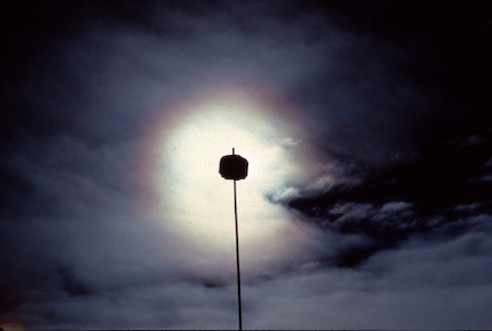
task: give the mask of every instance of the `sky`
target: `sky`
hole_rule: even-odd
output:
[[[376,1],[6,1],[2,6],[0,68],[1,72],[0,167],[0,327],[6,329],[234,329],[238,327],[233,185],[218,174],[219,158],[234,151],[249,160],[248,178],[237,182],[243,325],[245,329],[486,329],[492,328],[492,130],[491,65],[492,17],[485,3]]]

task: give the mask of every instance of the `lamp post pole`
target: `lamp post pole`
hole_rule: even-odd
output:
[[[248,171],[248,161],[239,155],[236,155],[233,147],[232,150],[232,155],[227,155],[221,158],[219,168],[219,172],[224,179],[233,179],[234,197],[235,230],[236,238],[236,255],[237,277],[238,308],[239,324],[239,330],[242,330],[242,317],[241,294],[240,268],[239,249],[238,219],[237,206],[237,196],[236,181],[246,178]]]
[[[235,220],[236,242],[236,253],[237,275],[237,281],[238,299],[238,303],[239,325],[239,330],[242,330],[242,314],[241,295],[241,291],[240,270],[239,247],[238,223],[237,209],[236,186],[236,180],[234,180],[234,202]]]

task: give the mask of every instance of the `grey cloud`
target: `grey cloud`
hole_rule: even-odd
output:
[[[225,328],[235,326],[234,313],[227,310],[234,295],[234,290],[229,291],[219,299],[218,289],[207,289],[197,285],[171,283],[170,287],[162,283],[158,285],[120,288],[114,291],[98,292],[93,295],[87,295],[69,296],[61,294],[57,297],[50,293],[37,300],[30,300],[16,309],[16,314],[26,325],[36,325],[42,329],[70,329],[83,327],[88,328],[98,328],[102,327],[113,328],[160,328],[164,325],[168,328],[178,327],[183,328],[191,327],[197,328],[199,324]],[[209,293],[204,293],[206,289]]]
[[[411,203],[400,201],[396,202],[391,202],[384,204],[381,208],[381,212],[399,212],[406,209],[410,208],[412,205]]]
[[[1,172],[0,264],[2,271],[0,286],[0,322],[17,318],[28,328],[64,329],[69,328],[233,328],[237,324],[233,261],[228,255],[208,256],[199,239],[192,244],[176,231],[161,226],[169,216],[147,217],[136,203],[136,194],[152,199],[142,178],[141,152],[150,146],[146,136],[157,114],[171,112],[174,105],[205,85],[217,85],[252,86],[256,84],[285,98],[303,119],[290,124],[301,133],[298,140],[288,137],[278,142],[293,155],[307,146],[313,151],[300,161],[311,181],[276,187],[264,198],[300,225],[290,228],[264,247],[290,248],[270,263],[256,262],[263,257],[245,255],[244,320],[246,328],[365,328],[488,328],[492,323],[489,312],[492,275],[486,267],[492,253],[490,240],[490,112],[486,80],[488,53],[479,46],[489,29],[467,8],[450,7],[449,12],[465,17],[461,35],[454,20],[434,7],[421,11],[420,4],[391,5],[329,4],[291,2],[213,3],[150,2],[143,3],[28,4],[24,11],[10,4],[6,12],[16,14],[7,23],[6,52],[2,75]],[[291,116],[282,106],[268,111]],[[469,39],[478,21],[482,32]],[[409,11],[412,24],[402,12]],[[422,22],[422,32],[414,22]]]
[[[484,166],[488,168],[492,167],[492,157],[489,159],[488,159]]]
[[[431,243],[423,236],[409,242],[399,249],[378,253],[364,263],[360,270],[334,269],[329,270],[323,269],[302,274],[295,274],[279,278],[256,289],[252,289],[249,300],[253,300],[258,308],[254,312],[259,315],[251,327],[316,329],[323,328],[348,328],[352,329],[367,328],[400,328],[404,326],[418,329],[437,328],[466,328],[471,327],[482,328],[490,324],[487,311],[488,294],[491,290],[490,273],[486,266],[491,253],[489,241],[490,229],[484,231],[472,231],[446,242]],[[460,318],[463,314],[470,317],[464,320]],[[271,292],[272,296],[264,294]]]

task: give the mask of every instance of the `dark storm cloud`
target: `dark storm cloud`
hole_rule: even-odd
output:
[[[167,105],[186,97],[188,91],[205,84],[249,82],[262,79],[300,108],[306,121],[306,142],[285,141],[293,150],[309,143],[331,167],[311,184],[277,190],[267,199],[286,208],[319,231],[314,247],[298,253],[301,264],[293,256],[247,280],[244,305],[245,327],[263,328],[488,328],[492,319],[488,311],[492,276],[486,266],[492,254],[490,243],[492,125],[487,83],[490,79],[490,19],[482,4],[462,6],[441,3],[277,2],[96,2],[70,3],[57,1],[36,3],[8,2],[2,15],[2,72],[1,159],[0,322],[15,320],[34,328],[230,328],[236,323],[235,288],[231,280],[206,263],[199,249],[185,246],[177,233],[164,233],[157,220],[143,217],[133,201],[143,184],[133,175],[139,166],[134,153],[145,146],[141,138],[157,105]]]
[[[410,159],[422,153],[431,154],[443,148],[454,139],[464,140],[471,136],[489,136],[491,119],[489,114],[490,100],[486,86],[490,79],[489,51],[487,45],[490,34],[489,19],[480,5],[463,8],[456,6],[442,6],[438,4],[382,3],[366,8],[348,1],[347,5],[336,6],[330,17],[349,29],[344,31],[343,42],[351,45],[340,49],[325,62],[331,63],[335,60],[336,66],[325,65],[315,74],[307,77],[308,82],[300,81],[293,94],[302,92],[301,98],[311,102],[325,121],[321,122],[323,141],[317,142],[336,158],[348,162],[362,163],[361,167],[375,165],[384,167],[398,159]]]
[[[336,112],[337,102],[344,94],[328,90],[313,101],[325,110],[326,118],[335,128],[325,127],[325,140],[319,143],[345,170],[346,175],[357,180],[335,185],[319,193],[309,190],[297,190],[300,197],[291,199],[289,206],[304,213],[308,219],[322,226],[346,233],[365,233],[374,241],[369,245],[341,254],[337,264],[354,266],[381,249],[395,246],[417,233],[436,232],[464,216],[490,212],[490,193],[492,188],[486,180],[488,172],[484,166],[489,159],[491,147],[491,130],[490,99],[485,87],[490,81],[490,65],[486,54],[491,55],[486,43],[490,34],[490,19],[481,10],[480,6],[463,8],[436,5],[380,3],[364,12],[349,5],[338,8],[338,14],[350,12],[351,16],[342,24],[354,32],[357,54],[350,58],[346,78],[337,80],[337,85],[351,84],[342,90],[350,93],[341,104],[345,111]],[[401,214],[388,214],[383,212],[394,201],[407,203],[410,208]],[[473,209],[458,208],[466,205]],[[346,209],[339,212],[342,205]]]
[[[293,199],[289,203],[289,207],[302,211],[308,218],[324,227],[333,228],[344,233],[363,233],[368,235],[375,241],[368,247],[356,248],[352,251],[342,255],[337,263],[344,265],[354,265],[380,249],[393,247],[414,234],[432,232],[438,233],[449,225],[454,225],[460,218],[481,213],[491,213],[490,194],[492,189],[490,182],[471,180],[486,177],[486,171],[482,165],[486,161],[491,149],[490,142],[482,142],[473,146],[442,146],[442,150],[434,151],[432,155],[416,156],[413,161],[400,162],[377,169],[367,170],[362,173],[363,178],[359,185],[347,185],[341,184],[319,195]],[[466,232],[467,225],[462,223],[461,228],[457,233]]]

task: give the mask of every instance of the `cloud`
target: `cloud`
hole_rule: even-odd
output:
[[[471,327],[482,328],[489,324],[487,309],[488,300],[486,295],[491,291],[490,273],[486,267],[486,261],[491,253],[489,241],[490,230],[475,229],[463,235],[448,241],[432,242],[424,235],[416,237],[398,249],[377,253],[361,265],[361,269],[320,269],[310,272],[293,274],[278,278],[269,283],[265,283],[247,298],[255,302],[255,313],[260,315],[253,319],[251,327],[282,328],[286,329],[297,328],[311,329],[328,328],[372,328],[379,329],[409,327],[418,329],[433,328],[464,328]],[[481,217],[483,222],[491,217]]]
[[[269,278],[259,282],[246,282],[243,286],[243,309],[244,326],[250,328],[303,328],[308,329],[331,328],[399,328],[404,325],[416,328],[482,328],[489,324],[488,315],[488,293],[491,288],[489,271],[486,266],[492,252],[489,241],[490,227],[483,228],[490,220],[490,216],[482,216],[462,221],[475,223],[477,227],[466,233],[447,241],[432,242],[424,235],[416,237],[398,249],[375,254],[357,269],[325,268],[319,265]],[[40,302],[34,301],[21,307],[20,312],[24,321],[45,327],[69,328],[82,325],[87,328],[107,326],[152,328],[164,325],[168,327],[195,328],[200,324],[216,328],[233,328],[236,324],[235,285],[209,287],[180,280],[163,280],[155,279],[135,286],[118,287],[96,294],[73,294],[60,292],[58,298],[51,296]]]
[[[392,213],[399,212],[409,208],[413,205],[412,204],[407,202],[397,201],[399,202],[391,202],[384,204],[381,208],[381,212]]]
[[[210,249],[233,241],[232,236],[205,236],[178,228],[193,224],[203,228],[206,217],[224,234],[233,227],[217,212],[217,184],[204,192],[175,174],[187,169],[178,164],[170,133],[184,132],[183,118],[193,127],[208,109],[189,110],[189,105],[211,105],[202,101],[231,95],[224,108],[240,108],[236,101],[257,100],[259,117],[247,124],[250,113],[228,112],[239,126],[268,148],[250,166],[269,171],[248,179],[256,185],[264,180],[260,193],[240,195],[248,208],[240,209],[242,226],[242,247],[244,324],[248,328],[487,328],[490,324],[490,271],[485,267],[490,257],[490,111],[487,85],[489,52],[482,47],[491,28],[472,9],[434,6],[421,10],[420,5],[384,3],[373,5],[301,3],[213,3],[143,2],[66,4],[59,2],[6,7],[5,23],[2,75],[1,161],[0,244],[1,283],[0,321],[19,321],[28,328],[232,328],[237,326],[234,251]],[[191,146],[182,143],[178,150],[192,153]],[[217,147],[202,141],[209,151],[218,152]],[[166,152],[173,156],[154,163]],[[454,15],[464,20],[458,29]],[[182,203],[194,197],[196,204]],[[162,207],[161,198],[171,204]]]

